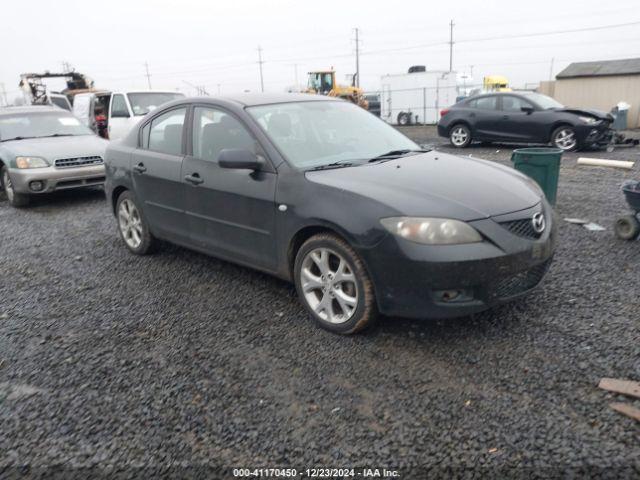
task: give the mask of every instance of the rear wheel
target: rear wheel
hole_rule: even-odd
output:
[[[552,134],[551,141],[552,145],[564,151],[572,151],[577,150],[578,144],[575,131],[571,126],[565,125],[566,126],[561,126],[554,130]]]
[[[318,234],[306,241],[297,253],[294,268],[294,279],[299,298],[309,313],[322,328],[341,334],[350,334],[358,332],[373,323],[377,317],[377,311],[373,286],[363,262],[355,251],[343,240],[333,234]]]
[[[148,224],[131,192],[125,191],[118,197],[116,211],[119,233],[127,248],[133,253],[139,255],[144,255],[153,251],[156,246],[157,241],[150,232]]]
[[[2,186],[4,190],[5,194],[10,205],[14,207],[24,207],[28,205],[30,201],[29,195],[18,193],[14,191],[13,185],[7,167],[3,165],[0,171],[0,175]]]
[[[469,146],[472,140],[471,133],[470,129],[466,125],[462,124],[458,124],[453,126],[450,131],[450,143],[454,146],[458,148],[465,148]]]
[[[617,219],[614,227],[616,235],[620,238],[624,240],[635,240],[640,234],[640,223],[636,217],[632,215],[626,215]]]
[[[404,126],[409,125],[411,122],[411,117],[409,113],[405,112],[400,112],[397,117],[397,121],[399,125]]]

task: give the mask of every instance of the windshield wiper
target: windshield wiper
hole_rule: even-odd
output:
[[[28,136],[17,136],[15,137],[9,138],[0,140],[0,142],[3,142],[17,140],[22,140],[27,139],[36,138],[38,137]]]
[[[54,134],[41,136],[35,138],[45,138],[54,137],[58,137],[75,136],[72,134],[56,133]]]
[[[309,169],[309,171],[312,171],[328,169],[346,167],[348,167],[353,165],[353,163],[349,161],[336,161],[338,162],[333,162],[328,164],[322,165],[317,166]]]
[[[403,149],[401,150],[393,150],[375,157],[371,158],[368,162],[374,162],[382,160],[393,159],[398,158],[414,153],[426,153],[432,150],[420,149]]]

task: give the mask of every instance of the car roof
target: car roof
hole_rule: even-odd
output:
[[[57,106],[41,105],[33,105],[31,106],[12,106],[0,108],[0,116],[1,116],[30,113],[49,113],[51,112],[60,113],[64,112],[69,113],[68,111],[61,109]]]
[[[244,94],[204,97],[193,97],[180,100],[183,102],[192,102],[196,100],[199,102],[214,103],[219,100],[231,102],[244,106],[253,106],[273,104],[295,102],[324,101],[341,101],[334,97],[329,97],[320,95],[297,93],[245,93]]]

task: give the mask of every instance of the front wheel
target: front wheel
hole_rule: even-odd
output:
[[[307,240],[297,253],[294,268],[294,281],[299,298],[309,313],[322,328],[341,334],[350,334],[355,333],[372,324],[377,317],[377,311],[373,286],[363,262],[357,253],[343,240],[333,234],[318,234]]]
[[[16,207],[25,207],[29,205],[30,199],[29,195],[17,193],[14,189],[8,170],[7,166],[3,166],[0,170],[0,177],[3,188],[8,201],[11,206]]]
[[[397,121],[399,125],[404,126],[409,125],[411,122],[411,117],[409,113],[405,112],[400,112],[397,117]]]
[[[144,255],[153,251],[157,243],[157,241],[150,232],[148,224],[139,207],[136,200],[131,192],[125,190],[118,198],[116,206],[116,211],[119,233],[127,248],[133,253],[137,255]]]
[[[632,215],[625,215],[625,216],[618,218],[615,223],[614,228],[616,235],[621,239],[630,241],[631,240],[635,240],[640,234],[640,223],[636,217]]]
[[[552,145],[564,151],[572,151],[577,150],[578,144],[575,131],[572,127],[568,126],[561,126],[555,130],[552,134],[551,141]]]
[[[450,142],[454,147],[459,148],[465,148],[469,146],[472,140],[471,133],[470,129],[464,124],[460,124],[452,127],[450,131]]]

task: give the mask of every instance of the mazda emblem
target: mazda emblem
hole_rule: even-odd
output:
[[[540,234],[544,232],[546,225],[545,217],[544,217],[543,213],[538,212],[534,214],[531,221],[533,230],[538,234]]]

